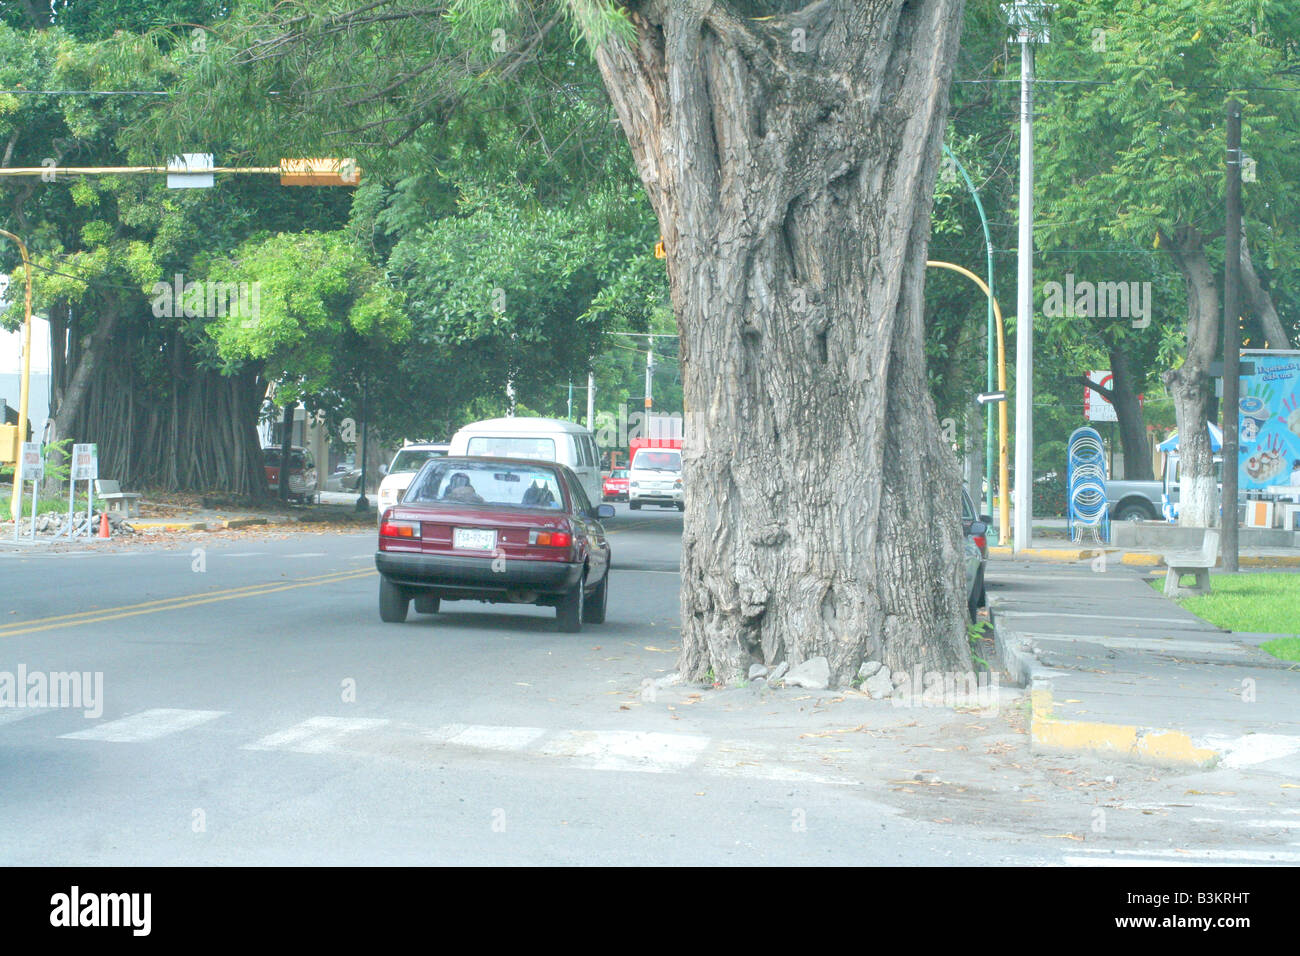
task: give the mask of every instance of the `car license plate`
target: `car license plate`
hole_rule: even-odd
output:
[[[496,531],[491,529],[471,529],[455,528],[453,534],[453,548],[460,549],[490,551],[495,549],[496,543]]]

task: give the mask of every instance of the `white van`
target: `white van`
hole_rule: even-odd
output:
[[[455,456],[515,457],[559,462],[566,465],[576,473],[589,500],[593,507],[601,501],[599,452],[591,432],[578,424],[563,420],[523,417],[509,417],[482,421],[462,427],[451,439],[448,455]]]

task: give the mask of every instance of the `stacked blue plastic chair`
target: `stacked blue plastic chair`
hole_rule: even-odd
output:
[[[1078,541],[1085,530],[1090,530],[1101,541],[1109,543],[1110,533],[1109,504],[1105,488],[1106,468],[1104,449],[1100,435],[1092,427],[1080,427],[1071,434],[1067,447],[1068,466],[1067,473],[1067,524],[1071,541]]]

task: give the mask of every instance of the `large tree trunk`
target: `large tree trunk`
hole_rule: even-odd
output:
[[[1109,354],[1113,386],[1110,399],[1115,409],[1124,459],[1124,478],[1128,480],[1154,480],[1150,447],[1148,442],[1141,404],[1126,351],[1121,345],[1109,348]]]
[[[1183,276],[1188,306],[1185,360],[1180,367],[1164,372],[1162,376],[1174,402],[1179,437],[1180,473],[1179,525],[1195,527],[1212,527],[1218,524],[1218,492],[1212,452],[1206,424],[1208,419],[1209,367],[1215,357],[1220,319],[1219,303],[1214,274],[1205,255],[1202,236],[1192,227],[1181,228],[1170,244],[1171,253]]]
[[[73,435],[77,419],[82,410],[93,377],[102,362],[106,360],[116,324],[121,313],[120,304],[114,300],[106,302],[97,317],[94,330],[83,337],[75,362],[75,368],[52,416],[47,440],[52,443]],[[63,342],[52,342],[52,351],[63,349]],[[69,355],[68,364],[74,360]]]
[[[943,442],[927,387],[922,344],[922,295],[932,191],[961,19],[962,0],[824,0],[775,18],[742,19],[727,2],[650,0],[627,4],[637,37],[630,48],[615,40],[598,50],[598,62],[664,233],[671,296],[679,325],[686,423],[681,672],[690,679],[739,680],[752,663],[828,658],[833,683],[847,683],[867,656],[897,669],[967,670],[957,459]]]

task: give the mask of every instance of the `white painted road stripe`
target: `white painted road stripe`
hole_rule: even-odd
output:
[[[310,558],[323,557],[328,556],[323,552],[308,552],[304,553],[295,553],[284,555],[287,558]]]
[[[707,737],[646,732],[605,732],[571,731],[554,739],[541,748],[542,754],[573,758],[581,765],[591,769],[663,773],[687,769],[711,742]]]
[[[430,736],[444,742],[460,746],[499,751],[520,751],[547,733],[545,728],[477,725],[451,724],[430,732]]]
[[[42,714],[54,712],[63,708],[45,707],[25,707],[21,708],[3,707],[0,711],[0,725],[14,722]]]
[[[360,718],[314,717],[285,730],[267,736],[253,744],[243,746],[244,750],[284,750],[301,753],[327,753],[339,750],[344,737],[354,732],[371,730],[390,723],[386,718]]]
[[[1224,862],[1216,861],[1204,862],[1135,857],[1123,859],[1115,859],[1100,857],[1078,857],[1066,856],[1063,861],[1069,866],[1088,867],[1190,867],[1249,866],[1253,864],[1240,862]]]
[[[100,724],[87,730],[61,735],[65,739],[91,740],[116,743],[150,741],[191,728],[223,716],[227,712],[159,708],[147,710],[137,714]]]
[[[1129,858],[1136,856],[1162,859],[1244,861],[1271,862],[1300,862],[1300,853],[1285,851],[1199,849],[1175,850],[1096,850],[1084,848],[1079,852],[1103,854]]]

